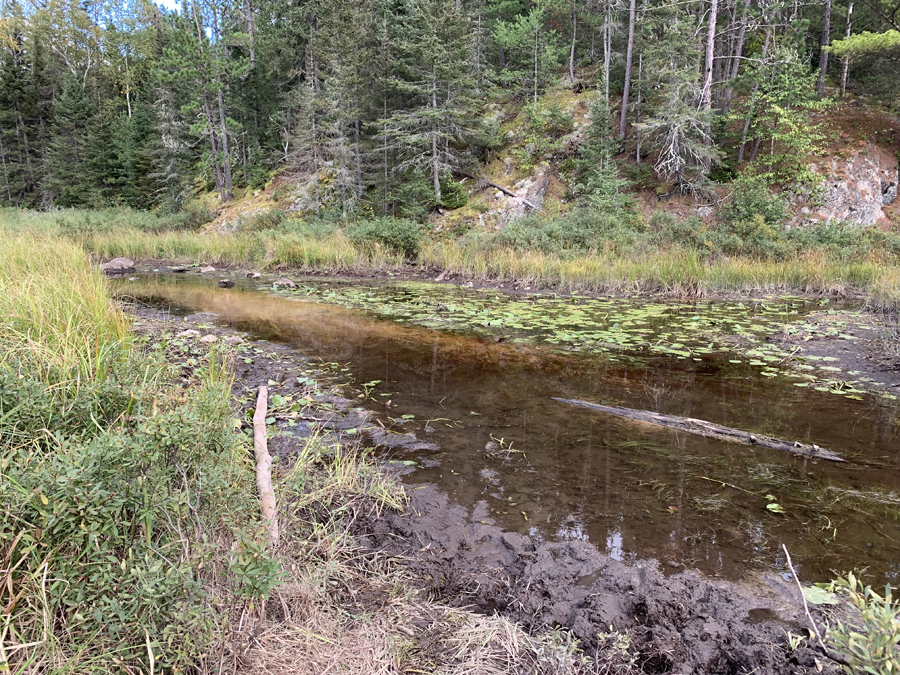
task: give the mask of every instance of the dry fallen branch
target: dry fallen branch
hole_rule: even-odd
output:
[[[462,175],[477,181],[479,184],[483,183],[496,189],[511,197],[521,200],[525,205],[536,211],[540,209],[528,200],[518,195],[509,189],[482,176],[476,176],[472,174],[464,172],[460,172]]]
[[[606,406],[585,401],[550,397],[554,400],[576,406],[611,414],[620,417],[719,440],[780,450],[803,456],[838,462],[845,462],[842,458],[834,453],[818,446],[785,441],[732,428],[697,419],[662,414],[649,411],[631,409],[615,406]]]
[[[254,440],[254,448],[256,464],[256,481],[260,501],[262,517],[267,526],[269,542],[273,548],[278,546],[280,539],[279,527],[277,519],[276,498],[272,482],[271,471],[272,459],[267,447],[266,426],[267,398],[267,387],[261,385],[253,418]]]

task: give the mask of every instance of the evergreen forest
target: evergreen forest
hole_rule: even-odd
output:
[[[341,218],[392,215],[421,220],[436,208],[455,208],[464,198],[457,180],[478,174],[503,143],[502,119],[491,108],[513,100],[526,107],[536,138],[552,137],[562,114],[540,98],[553,85],[596,90],[591,128],[569,169],[571,193],[603,203],[622,189],[622,158],[644,164],[685,193],[734,177],[736,168],[751,164],[771,180],[804,178],[800,158],[816,143],[809,116],[829,97],[850,86],[889,105],[897,103],[900,4],[895,0],[684,0],[215,0],[189,0],[173,11],[146,1],[3,0],[0,31],[0,204],[35,209],[124,206],[178,212],[200,193],[214,193],[221,203],[265,186],[276,173],[288,171],[303,188],[302,211]]]

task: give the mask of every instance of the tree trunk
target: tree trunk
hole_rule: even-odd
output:
[[[577,0],[573,0],[572,9],[572,39],[570,47],[569,60],[568,64],[569,68],[569,72],[570,82],[574,84],[575,80],[574,71],[574,58],[577,33]]]
[[[625,139],[626,133],[627,111],[628,107],[632,73],[634,40],[634,36],[636,17],[636,0],[631,0],[629,11],[629,23],[627,47],[626,52],[625,75],[623,94],[620,114],[619,133],[620,138]]]
[[[436,126],[432,131],[432,159],[433,183],[436,201],[439,205],[441,201],[441,194],[439,168],[438,143],[438,136]],[[432,84],[432,109],[436,111],[437,109],[436,91],[437,83],[433,79]],[[436,75],[433,71],[433,77]]]
[[[724,97],[726,108],[733,98],[733,83],[736,79],[739,73],[741,59],[746,36],[747,20],[748,11],[751,0],[744,0],[744,3],[740,23],[739,31],[732,55],[730,67],[730,71],[726,74],[729,84],[725,92]]]
[[[228,199],[227,193],[224,186],[220,162],[218,160],[219,148],[214,128],[211,105],[208,92],[204,92],[204,112],[207,119],[207,127],[212,156],[215,158],[214,165],[216,188],[218,192],[219,190],[221,203],[225,203]]]
[[[226,123],[221,85],[220,86],[217,95],[221,140],[221,144],[223,156],[223,163],[225,196],[223,200],[223,203],[231,199],[232,195],[232,179],[231,160],[229,150],[227,127]]]
[[[715,49],[715,42],[718,8],[718,0],[711,0],[709,23],[707,35],[705,60],[704,81],[701,97],[701,107],[706,110],[710,110],[712,105],[713,68]]]
[[[249,40],[249,47],[251,67],[252,69],[255,65],[256,56],[255,51],[255,30],[253,10],[251,0],[247,0],[245,4],[245,9]]]
[[[849,71],[849,55],[845,55],[843,58],[843,62],[841,84],[841,93],[843,97],[846,93]],[[847,9],[846,30],[845,35],[847,39],[851,36],[852,20],[852,15],[854,7],[854,3],[850,2]]]
[[[611,59],[611,31],[612,13],[611,0],[606,0],[606,12],[604,20],[603,32],[604,46],[604,82],[605,104],[608,111],[610,107],[610,90],[609,79]]]
[[[830,44],[831,20],[831,16],[832,0],[825,0],[823,12],[823,24],[820,45],[820,55],[819,72],[817,84],[817,93],[820,98],[824,97],[825,93],[825,87],[828,62],[828,55],[827,48]]]
[[[751,107],[745,119],[738,151],[737,160],[738,165],[742,164],[745,151],[747,138],[754,111]],[[764,43],[762,50],[762,60],[765,65],[772,32],[772,27],[768,26]],[[759,89],[758,81],[754,86],[753,92],[751,95],[751,101],[757,93]]]

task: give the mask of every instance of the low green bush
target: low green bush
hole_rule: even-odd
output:
[[[886,586],[883,596],[869,586],[865,586],[851,573],[831,583],[830,589],[847,603],[853,613],[853,618],[848,621],[837,621],[835,626],[829,628],[827,635],[828,643],[847,657],[850,672],[856,675],[895,675],[900,672],[900,601],[893,599],[891,585]]]
[[[771,191],[767,182],[763,177],[750,173],[744,173],[731,183],[731,193],[722,212],[721,220],[726,224],[734,226],[740,223],[749,222],[760,216],[767,225],[780,226],[787,218],[787,213],[783,201],[780,196]]]
[[[638,245],[643,237],[638,221],[625,215],[606,214],[587,209],[579,209],[560,217],[544,217],[537,215],[529,215],[519,219],[485,240],[486,245],[500,247],[506,246],[518,250],[538,250],[546,253],[569,254],[594,250],[621,250]]]
[[[417,257],[422,239],[421,227],[416,223],[408,219],[384,217],[363,221],[355,225],[351,225],[346,228],[346,234],[353,243],[364,246],[373,243],[377,243],[395,252],[403,254],[410,258]]]

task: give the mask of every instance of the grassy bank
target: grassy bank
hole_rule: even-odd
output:
[[[236,347],[210,346],[175,336],[179,328],[163,323],[134,335],[129,318],[110,301],[104,278],[90,267],[85,250],[66,238],[0,232],[0,471],[0,672],[22,675],[29,673],[321,673],[331,668],[346,672],[544,673],[587,672],[618,656],[584,659],[565,632],[531,637],[510,621],[438,605],[416,592],[421,582],[390,561],[360,549],[350,531],[354,523],[403,504],[404,492],[381,472],[362,447],[339,446],[316,433],[276,465],[274,479],[280,504],[281,546],[271,552],[258,513],[250,439],[233,423],[234,383],[229,364]],[[282,355],[271,355],[272,368],[285,368]],[[420,636],[405,626],[426,626]]]
[[[814,231],[777,231],[760,224],[740,230],[711,227],[699,221],[680,223],[666,216],[645,222],[579,215],[557,220],[527,219],[498,233],[470,233],[456,238],[431,236],[413,228],[398,245],[396,232],[381,233],[377,222],[360,237],[361,227],[276,219],[274,225],[226,235],[206,234],[138,213],[130,223],[127,211],[95,212],[74,211],[40,214],[1,210],[0,229],[57,236],[76,241],[97,258],[127,257],[213,264],[352,273],[407,270],[410,262],[471,280],[567,291],[620,294],[651,293],[683,297],[700,297],[725,293],[786,293],[866,295],[875,305],[894,307],[900,300],[900,235],[842,225],[827,226]]]

